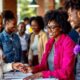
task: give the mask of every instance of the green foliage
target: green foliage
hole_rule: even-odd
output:
[[[24,17],[28,17],[35,16],[36,15],[36,11],[35,8],[29,8],[28,5],[30,4],[30,0],[18,0],[18,9],[17,10],[19,15],[18,15],[20,18],[21,21]]]

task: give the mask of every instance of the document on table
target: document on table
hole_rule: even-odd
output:
[[[42,79],[34,79],[37,80],[58,80],[60,79],[52,78],[46,78]],[[3,79],[6,80],[24,80],[22,79]],[[30,78],[29,80],[31,80]]]
[[[10,72],[5,74],[4,75],[4,80],[10,80],[8,79],[13,80],[23,80],[24,78],[29,76],[33,74],[31,73],[29,73],[25,74],[21,72],[14,72],[16,73],[12,72]]]
[[[37,80],[59,80],[55,78],[45,78],[43,79],[34,79]],[[4,79],[7,80],[24,80],[22,79]],[[29,80],[31,80],[30,78]]]
[[[25,74],[21,72],[17,72],[13,73],[15,72],[11,72],[4,74],[4,80],[23,80],[24,78],[29,76],[33,74],[31,73],[29,73]],[[37,80],[59,80],[55,78],[40,78],[38,79],[34,79]]]
[[[59,80],[55,78],[42,78],[40,79],[34,79],[37,80]]]

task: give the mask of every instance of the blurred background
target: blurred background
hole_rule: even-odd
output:
[[[25,16],[30,17],[38,15],[41,16],[45,16],[43,15],[47,12],[46,11],[55,9],[59,7],[63,7],[64,5],[64,0],[0,0],[0,12],[4,11],[5,10],[12,10],[14,13],[17,19],[17,23],[20,23],[18,22],[22,21]]]

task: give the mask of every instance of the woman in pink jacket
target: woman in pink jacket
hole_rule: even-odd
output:
[[[67,14],[65,12],[61,11],[61,12],[57,10],[54,11],[53,10],[50,18],[48,22],[48,27],[51,31],[50,35],[51,33],[53,37],[50,38],[46,45],[46,46],[43,56],[42,60],[40,64],[32,68],[29,68],[29,72],[30,70],[34,73],[33,75],[26,78],[23,80],[30,80],[28,79],[36,80],[34,79],[42,77],[45,78],[56,78],[60,80],[75,80],[74,73],[74,72],[75,56],[73,52],[73,51],[75,44],[73,41],[67,34],[70,30],[70,25],[67,21]]]

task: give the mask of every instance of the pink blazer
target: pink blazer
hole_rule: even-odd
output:
[[[50,78],[48,77],[52,76],[59,79],[60,80],[75,80],[74,75],[74,68],[75,60],[75,56],[73,52],[73,47],[74,49],[75,43],[73,41],[68,35],[62,34],[54,46],[55,46],[54,61],[53,65],[54,63],[54,71],[50,71],[48,68],[47,62],[48,56],[52,47],[53,43],[54,43],[54,39],[53,38],[49,39],[48,43],[46,45],[45,51],[42,58],[41,64],[38,65],[34,67],[34,69],[33,73],[35,73],[41,71],[43,75],[44,78]]]

